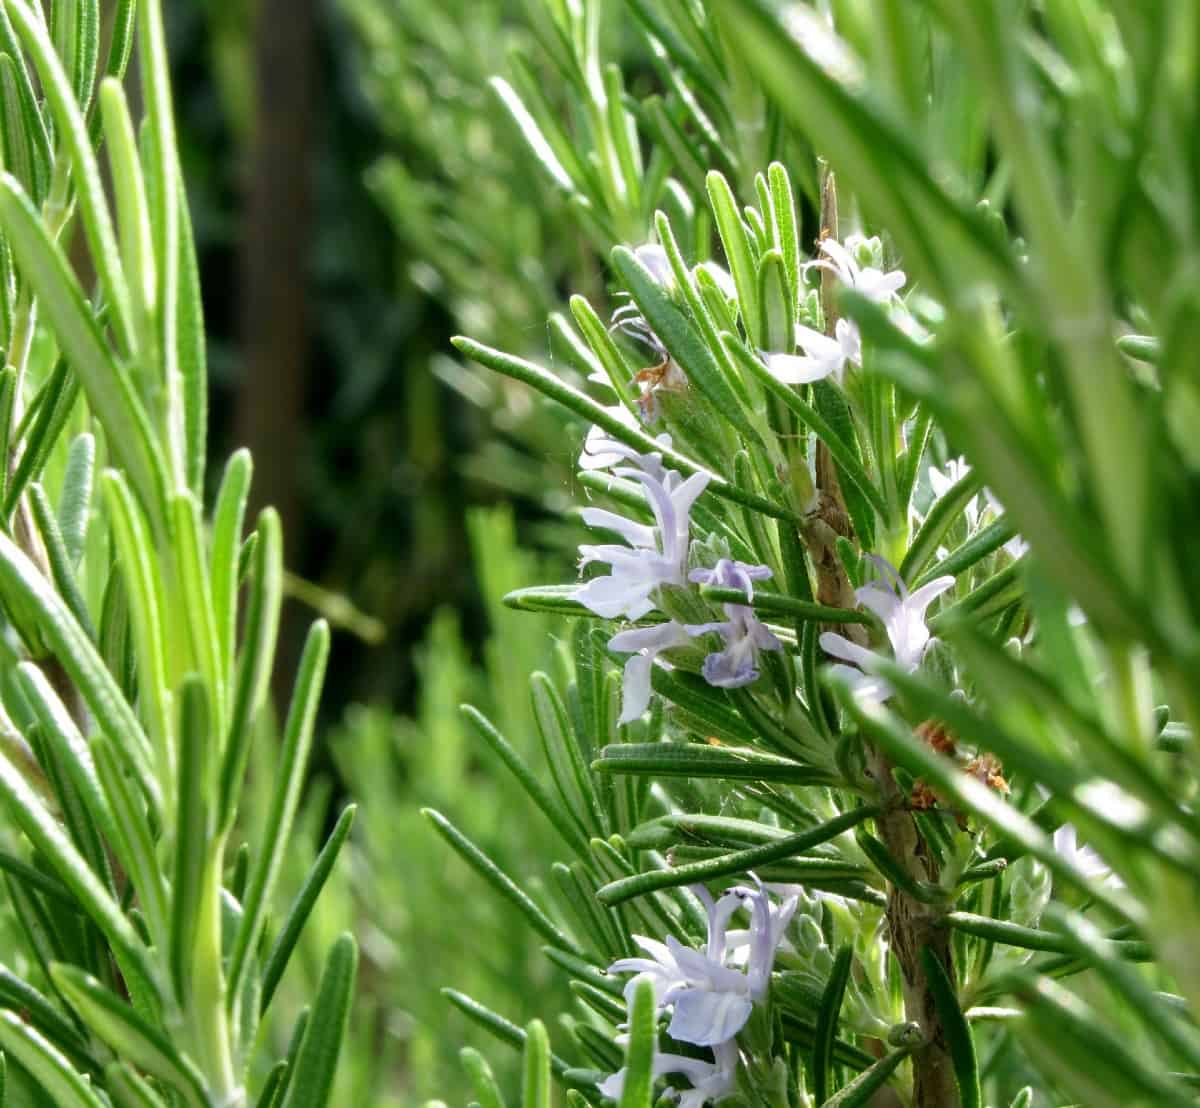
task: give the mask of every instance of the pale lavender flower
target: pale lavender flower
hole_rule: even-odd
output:
[[[729,918],[742,905],[738,894],[728,893],[715,902],[705,888],[698,886],[692,889],[704,902],[708,916],[708,934],[705,952],[700,952],[684,946],[670,935],[664,943],[642,936],[634,936],[634,941],[648,957],[621,958],[609,967],[609,973],[633,973],[651,980],[659,1006],[675,1006],[668,1033],[678,1041],[711,1047],[735,1036],[749,1018],[753,1005],[747,975],[725,965],[727,950],[725,931]],[[631,997],[636,978],[626,986],[626,997]]]
[[[715,901],[705,888],[696,885],[692,891],[703,901],[708,917],[707,944],[703,952],[686,947],[669,935],[664,944],[640,935],[633,938],[646,957],[620,959],[609,968],[610,973],[635,973],[652,981],[658,1005],[674,1007],[668,1034],[678,1041],[714,1048],[734,1038],[749,1018],[755,1003],[765,999],[775,954],[798,901],[793,898],[774,910],[764,889],[735,888]],[[748,907],[751,914],[749,943],[750,951],[744,972],[729,965],[731,948],[726,929],[731,916],[741,907]],[[633,981],[626,988],[627,997],[632,994]]]
[[[640,619],[656,607],[653,595],[661,585],[684,584],[689,536],[691,507],[707,485],[711,475],[701,472],[684,479],[675,470],[665,470],[658,454],[639,455],[629,450],[628,455],[635,465],[615,468],[613,473],[636,480],[643,486],[657,525],[653,527],[602,509],[586,508],[582,514],[585,524],[617,532],[629,545],[602,544],[580,546],[581,568],[592,562],[606,563],[612,568],[609,574],[591,579],[574,596],[599,617]]]
[[[824,257],[806,264],[805,268],[820,268],[833,272],[843,284],[873,302],[884,303],[894,300],[906,282],[906,276],[902,270],[885,271],[873,266],[861,266],[855,256],[864,246],[873,247],[876,242],[859,235],[850,235],[843,244],[832,238],[823,238],[819,248]]]
[[[725,650],[708,654],[703,664],[702,675],[709,684],[716,687],[735,688],[750,684],[758,679],[757,656],[759,650],[782,650],[782,644],[757,617],[750,606],[738,604],[724,604],[725,621],[687,626],[688,633],[696,635],[712,632],[720,633],[725,641]],[[771,569],[764,565],[753,566],[722,557],[712,569],[695,569],[688,576],[693,582],[744,591],[749,598],[753,598],[753,581],[770,579]]]
[[[689,632],[675,620],[656,625],[629,629],[618,633],[609,640],[608,648],[621,653],[633,653],[624,666],[622,685],[622,708],[619,724],[628,724],[640,718],[649,705],[652,691],[651,678],[654,664],[659,652],[690,643]]]
[[[804,351],[803,355],[773,353],[765,355],[768,369],[775,378],[786,384],[806,384],[831,377],[841,385],[847,364],[862,366],[861,338],[857,326],[850,320],[838,319],[833,338],[807,326],[797,324],[795,331],[797,344]]]
[[[925,619],[926,611],[934,599],[955,584],[953,576],[939,577],[911,593],[894,568],[882,558],[874,556],[873,560],[885,575],[885,583],[873,582],[855,591],[859,603],[877,615],[882,622],[890,643],[895,664],[910,672],[918,668],[931,642],[931,637]],[[852,642],[840,634],[825,631],[818,642],[826,653],[857,666],[834,665],[831,670],[850,684],[857,696],[869,702],[882,703],[894,694],[888,682],[873,672],[880,655]]]
[[[716,1104],[736,1091],[739,1053],[736,1041],[730,1040],[713,1048],[714,1062],[679,1055],[656,1051],[652,1065],[653,1076],[657,1077],[667,1074],[683,1075],[690,1083],[692,1088],[684,1090],[666,1089],[663,1095],[676,1099],[680,1108],[703,1108],[707,1105]],[[624,1091],[626,1069],[623,1068],[596,1085],[602,1096],[618,1102]],[[619,1036],[618,1041],[627,1040],[628,1036]]]
[[[756,888],[743,886],[732,890],[749,909],[751,916],[749,932],[749,952],[747,972],[752,998],[758,1003],[766,997],[776,954],[799,903],[799,896],[790,896],[777,906],[772,905],[766,888],[759,882]],[[728,939],[731,945],[734,941],[732,935]]]

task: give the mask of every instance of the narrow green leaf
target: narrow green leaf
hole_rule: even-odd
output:
[[[831,1081],[833,1060],[833,1047],[838,1027],[841,1007],[850,971],[853,951],[851,946],[845,945],[839,949],[825,986],[817,1016],[813,1057],[813,1095],[817,1103],[824,1103],[828,1095]]]
[[[36,1030],[24,1022],[16,1012],[0,1011],[0,1045],[6,1056],[11,1056],[33,1079],[44,1093],[51,1098],[56,1108],[105,1108],[105,1104],[92,1088],[90,1082],[73,1068],[67,1058]]]
[[[0,227],[8,239],[22,274],[36,293],[62,350],[81,381],[91,409],[105,429],[108,444],[148,510],[157,513],[164,501],[165,469],[150,431],[148,418],[124,368],[114,359],[59,246],[49,238],[42,220],[13,178],[0,172]]]
[[[543,673],[534,673],[530,682],[533,713],[547,762],[551,770],[564,810],[577,820],[582,834],[588,838],[594,835],[604,836],[609,832],[606,817],[599,803],[591,777],[562,699],[550,679]]]
[[[755,749],[704,745],[697,743],[655,742],[608,745],[604,748],[593,767],[600,772],[624,774],[644,774],[659,777],[713,778],[810,785],[835,783],[836,779],[827,771]]]
[[[497,372],[525,383],[609,433],[614,438],[642,452],[659,452],[668,463],[686,475],[701,472],[710,473],[708,490],[720,497],[740,503],[773,518],[794,519],[789,510],[739,487],[699,465],[672,448],[666,447],[641,430],[628,427],[583,393],[566,384],[540,366],[486,347],[460,335],[451,341],[464,355]]]
[[[1120,1037],[1107,1027],[1099,1014],[1079,997],[1047,978],[1039,978],[1021,993],[1027,1013],[1020,1040],[1041,1066],[1054,1076],[1091,1108],[1112,1108],[1132,1104],[1152,1104],[1158,1108],[1194,1108],[1195,1098],[1185,1087],[1160,1070],[1154,1062],[1145,1063],[1127,1038]]]
[[[78,1026],[70,1021],[51,1000],[5,966],[0,965],[0,1007],[20,1012],[59,1050],[68,1056],[78,1068],[98,1072],[100,1068]],[[3,1095],[0,1095],[0,1108],[4,1105]]]
[[[1048,920],[1066,939],[1069,952],[1087,963],[1105,982],[1116,999],[1135,1011],[1142,1025],[1151,1030],[1173,1053],[1179,1061],[1190,1069],[1200,1072],[1200,1034],[1195,1025],[1172,1010],[1147,982],[1143,975],[1130,967],[1122,944],[1110,940],[1082,914],[1064,909],[1061,905],[1051,903],[1046,911]]]
[[[545,1025],[536,1019],[527,1024],[523,1054],[522,1108],[551,1108],[551,1088],[550,1047]]]
[[[469,705],[464,705],[460,708],[477,733],[500,758],[525,790],[531,799],[580,858],[586,858],[589,853],[587,839],[561,806],[535,777],[524,760],[498,730],[481,712]]]
[[[228,996],[232,999],[238,995],[250,955],[257,947],[276,880],[291,838],[292,826],[306,774],[314,724],[329,651],[329,629],[325,621],[316,621],[310,629],[299,665],[293,694],[283,733],[283,740],[270,809],[261,833],[262,846],[255,856],[243,905],[243,915],[233,945],[227,977]]]
[[[172,892],[169,961],[177,996],[184,1000],[191,997],[192,965],[203,892],[203,883],[209,855],[210,815],[205,799],[207,755],[212,745],[209,706],[205,685],[196,674],[186,676],[180,691],[177,796],[178,809]]]
[[[464,994],[453,989],[443,988],[442,995],[471,1020],[488,1031],[501,1041],[520,1050],[524,1047],[526,1032],[501,1016]],[[556,1077],[561,1078],[568,1068],[566,1062],[552,1054],[551,1059],[551,1068]]]
[[[343,934],[333,945],[323,971],[317,996],[295,1062],[283,1108],[324,1108],[329,1103],[338,1059],[347,1030],[352,1003],[357,964],[357,948],[352,935]]]
[[[238,566],[246,504],[252,475],[252,461],[249,452],[243,448],[231,454],[223,474],[213,515],[211,546],[209,561],[213,608],[223,670],[228,681],[232,679],[236,647],[237,622]]]
[[[149,983],[157,983],[157,977],[137,934],[102,884],[66,836],[58,822],[50,816],[8,758],[0,753],[0,794],[15,820],[34,845],[50,862],[59,876],[104,934],[118,954],[141,973]]]
[[[10,517],[20,498],[30,483],[40,477],[54,447],[66,424],[79,393],[79,379],[71,374],[65,360],[59,359],[38,396],[39,402],[28,432],[24,437],[23,451],[7,484],[4,501],[4,513]],[[18,440],[22,437],[20,426],[15,434]]]
[[[105,1085],[117,1108],[166,1108],[165,1103],[145,1079],[141,1077],[133,1067],[120,1061],[111,1063],[104,1069]]]
[[[1068,939],[1058,932],[1020,925],[1007,920],[960,911],[951,911],[943,917],[944,925],[989,941],[1024,949],[1056,953],[1071,953],[1076,949]],[[1110,940],[1112,952],[1130,961],[1147,961],[1151,955],[1148,943],[1137,940]]]
[[[71,80],[57,54],[43,22],[22,0],[6,0],[9,15],[30,56],[55,123],[56,136],[71,158],[75,192],[93,263],[105,289],[114,326],[125,354],[135,354],[138,350],[130,298],[98,167],[81,105],[77,103]],[[74,0],[91,8],[89,0]],[[99,27],[93,26],[93,46]]]
[[[820,1108],[864,1108],[872,1102],[875,1095],[884,1086],[895,1071],[911,1052],[911,1047],[894,1051],[876,1062],[822,1104]]]
[[[187,490],[171,494],[169,503],[175,565],[194,668],[203,677],[209,702],[209,718],[213,732],[218,735],[223,731],[226,721],[226,694],[227,672],[222,665],[214,612],[214,600],[202,544],[200,507],[194,496]]]
[[[275,938],[265,962],[262,977],[260,1011],[265,1013],[297,944],[302,931],[339,855],[342,846],[349,835],[354,821],[356,805],[349,805],[343,811],[317,857],[302,886],[288,910],[283,924]]]
[[[156,312],[158,350],[162,363],[162,384],[166,398],[165,444],[169,471],[177,488],[186,485],[187,473],[186,417],[179,361],[180,186],[178,181],[177,145],[170,91],[168,59],[161,6],[154,2],[137,4],[139,70],[146,113],[147,159],[144,169],[154,184],[149,192],[157,283]]]
[[[160,867],[154,836],[148,819],[144,800],[120,763],[110,740],[103,736],[95,736],[90,743],[97,773],[118,831],[117,841],[123,843],[123,862],[138,896],[138,904],[154,942],[161,950],[169,947],[169,913],[164,875]]]
[[[613,249],[611,257],[615,269],[651,328],[695,388],[708,400],[719,415],[746,436],[756,437],[736,396],[727,383],[712,353],[690,322],[663,287],[629,249],[619,246]]]
[[[49,143],[44,122],[37,108],[37,98],[28,84],[28,75],[23,65],[7,52],[0,52],[0,107],[3,126],[0,130],[0,163],[9,169],[31,197],[39,204],[45,197],[48,185],[50,160]],[[7,44],[0,33],[0,51]],[[6,14],[0,14],[9,30]],[[15,57],[22,57],[18,49]]]
[[[459,1053],[459,1057],[471,1080],[475,1096],[481,1108],[506,1108],[505,1100],[493,1074],[492,1069],[482,1054],[470,1047],[463,1047]]]
[[[945,1034],[958,1085],[962,1108],[980,1108],[982,1101],[980,1077],[972,1034],[960,1006],[955,988],[942,962],[929,947],[922,947],[920,954],[928,985]]]
[[[577,952],[577,945],[556,926],[537,904],[505,873],[470,840],[443,816],[432,809],[424,808],[421,812],[433,825],[438,834],[501,896],[513,904],[539,934],[554,947],[569,953]]]
[[[966,506],[981,490],[980,477],[972,471],[964,475],[943,495],[934,502],[921,525],[899,567],[900,576],[906,581],[912,582],[919,576],[934,556],[946,533],[961,517]]]
[[[763,615],[786,616],[796,620],[838,624],[855,623],[869,624],[873,618],[867,613],[856,610],[840,608],[797,599],[782,594],[757,590],[751,596],[739,590],[705,585],[700,588],[701,596],[718,603],[750,606]]]
[[[57,791],[67,827],[75,844],[97,877],[103,881],[110,896],[116,894],[104,841],[106,836],[122,858],[126,853],[105,797],[97,779],[90,752],[73,719],[49,682],[36,665],[26,662],[18,664],[15,674],[19,686],[41,729],[41,734],[54,766],[66,775],[59,778]]]
[[[91,641],[60,598],[19,548],[6,536],[0,534],[0,592],[6,599],[29,604],[40,614],[41,629],[94,715],[99,725],[137,772],[139,782],[158,810],[161,805],[158,786],[150,767],[149,745],[133,710],[125,700]]]
[[[862,806],[844,813],[816,827],[771,843],[728,854],[712,860],[638,874],[610,882],[598,891],[597,896],[602,903],[612,906],[653,891],[698,883],[741,872],[798,855],[820,844],[831,840],[879,812],[876,806]]]
[[[737,204],[727,180],[722,174],[714,170],[707,175],[706,186],[720,237],[737,291],[743,325],[750,343],[761,347],[765,342],[761,305],[758,298],[755,260]]]
[[[164,628],[166,605],[160,566],[152,556],[155,547],[151,540],[148,521],[121,473],[107,469],[100,478],[117,555],[137,662],[139,693],[145,705],[159,771],[164,778],[174,778],[174,728],[171,717]]]
[[[653,1101],[654,1069],[657,1041],[657,1008],[653,984],[643,977],[635,984],[629,1006],[629,1036],[625,1051],[625,1079],[618,1108],[651,1108]]]
[[[30,487],[30,503],[33,510],[34,520],[43,542],[53,582],[65,604],[83,632],[90,639],[95,641],[96,635],[75,571],[74,565],[59,527],[58,520],[40,483],[34,482]]]
[[[69,448],[57,513],[57,521],[69,563],[73,566],[78,565],[85,546],[92,496],[95,453],[95,440],[92,434],[84,432],[73,439]]]
[[[203,500],[208,441],[208,389],[207,346],[200,285],[200,276],[193,229],[182,175],[177,175],[179,226],[177,244],[178,289],[177,334],[179,372],[182,380],[184,476],[187,486],[198,500]]]
[[[209,1102],[203,1079],[192,1063],[179,1053],[169,1038],[144,1020],[136,1011],[97,980],[73,966],[59,964],[51,968],[55,983],[93,1030],[121,1056],[174,1088],[193,1108],[207,1108]]]
[[[243,782],[254,725],[267,693],[278,631],[283,576],[281,531],[277,513],[268,507],[259,514],[257,532],[259,538],[254,553],[254,570],[229,731],[224,746],[219,785],[217,828],[220,834],[226,833],[233,823]]]
[[[117,78],[109,77],[102,82],[99,99],[114,195],[117,208],[119,242],[122,261],[134,298],[136,317],[144,344],[153,337],[147,333],[157,302],[157,279],[147,198],[135,133],[123,87]]]

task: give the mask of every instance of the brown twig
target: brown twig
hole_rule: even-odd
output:
[[[927,946],[953,980],[948,930],[939,925],[945,909],[919,901],[893,886],[889,891],[886,913],[891,945],[902,972],[906,1019],[920,1025],[927,1044],[913,1054],[914,1108],[959,1108],[960,1100],[945,1034],[922,962],[921,951]],[[837,537],[855,538],[832,457],[824,443],[818,441],[815,458],[817,502],[801,533],[817,573],[817,593],[820,603],[855,608],[858,600],[835,548]],[[937,880],[936,865],[917,828],[894,776],[890,759],[867,744],[867,767],[878,788],[884,811],[875,821],[883,845],[917,882],[926,883]],[[838,215],[835,176],[826,168],[822,173],[820,235],[838,237]],[[833,336],[837,321],[834,272],[822,270],[821,302],[826,334]],[[861,626],[838,627],[861,645],[867,645],[867,630]]]

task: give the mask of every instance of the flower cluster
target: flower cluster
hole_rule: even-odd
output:
[[[599,508],[586,508],[581,515],[588,526],[613,532],[626,544],[585,544],[580,547],[581,568],[594,562],[608,565],[609,572],[588,581],[576,594],[576,599],[600,617],[639,620],[656,610],[658,590],[665,586],[683,586],[690,582],[742,590],[753,596],[753,582],[770,578],[773,572],[765,565],[752,566],[723,557],[711,568],[688,569],[691,508],[709,483],[709,475],[701,471],[685,479],[676,471],[664,467],[661,453],[639,453],[594,428],[585,443],[581,465],[591,469],[610,468],[613,474],[640,483],[653,514],[654,526]],[[706,656],[701,674],[714,686],[734,689],[758,679],[757,657],[760,650],[782,650],[781,644],[746,604],[725,604],[723,621],[684,625],[672,620],[618,632],[608,643],[614,651],[631,654],[624,671],[621,724],[640,718],[650,702],[652,668],[660,652],[691,644],[692,639],[712,633],[720,635],[724,646]],[[669,447],[669,437],[661,436],[659,441]]]
[[[688,948],[669,935],[664,943],[636,934],[633,939],[646,956],[616,960],[609,968],[610,973],[634,973],[625,990],[630,1002],[638,979],[650,980],[658,1007],[673,1010],[667,1034],[678,1042],[712,1049],[714,1058],[711,1062],[665,1053],[656,1054],[654,1074],[681,1073],[689,1079],[693,1088],[678,1095],[680,1104],[697,1108],[723,1098],[735,1090],[738,1056],[736,1037],[749,1020],[755,1005],[766,1001],[775,956],[800,899],[795,895],[774,906],[765,887],[733,886],[716,901],[705,887],[697,884],[691,891],[703,902],[708,920],[706,945],[703,951]],[[616,1100],[624,1089],[623,1069],[599,1084],[601,1093]],[[750,927],[744,931],[728,931],[728,925],[735,913],[744,907],[750,914]]]

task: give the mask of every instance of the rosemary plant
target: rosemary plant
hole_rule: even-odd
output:
[[[532,765],[478,712],[467,712],[563,844],[548,897],[490,859],[442,813],[428,815],[449,844],[527,919],[573,987],[576,1005],[522,1028],[454,990],[448,999],[525,1056],[523,1106],[549,1106],[555,1080],[570,1104],[783,1106],[1194,1105],[1200,1076],[1196,787],[1197,489],[1194,260],[1200,173],[1187,136],[1197,134],[1197,8],[1176,3],[835,0],[814,6],[735,0],[658,5],[628,0],[655,63],[660,88],[641,98],[599,52],[597,3],[532,5],[571,103],[569,132],[534,85],[500,84],[501,97],[588,235],[611,242],[612,299],[602,308],[576,296],[555,371],[463,337],[462,354],[539,392],[580,419],[581,580],[518,590],[510,605],[577,618],[555,673],[530,680],[546,769]],[[481,1055],[463,1050],[480,1105],[507,1102]]]
[[[207,436],[204,334],[192,238],[177,156],[160,5],[154,0],[116,3],[102,26],[99,0],[58,0],[47,15],[36,1],[0,2],[0,113],[4,172],[0,176],[0,500],[0,599],[5,625],[0,681],[0,796],[5,814],[0,867],[23,942],[13,965],[0,968],[0,1046],[8,1068],[2,1102],[80,1108],[182,1104],[226,1108],[251,1104],[248,1076],[256,1061],[258,1105],[327,1104],[353,988],[357,948],[348,935],[333,943],[311,1011],[296,1028],[293,1049],[272,1067],[255,1058],[256,1031],[353,817],[344,813],[295,903],[270,926],[272,895],[301,791],[329,643],[321,622],[309,634],[283,730],[279,769],[260,838],[241,842],[237,815],[252,741],[265,724],[282,585],[280,526],[269,508],[243,533],[252,461],[243,451],[229,459],[210,514],[204,508]],[[136,46],[146,118],[134,124],[121,78]]]

